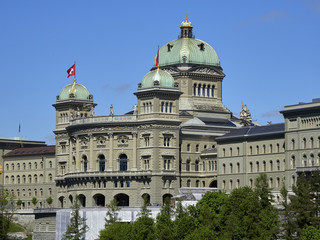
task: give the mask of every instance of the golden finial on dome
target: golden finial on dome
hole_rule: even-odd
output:
[[[188,18],[188,14],[185,14],[186,20],[187,21],[188,21],[187,16]]]

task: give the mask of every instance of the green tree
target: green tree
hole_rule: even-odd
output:
[[[313,173],[311,179],[311,184],[310,188],[311,194],[310,192],[313,205],[312,221],[311,225],[319,228],[320,226],[320,220],[319,216],[320,210],[320,174],[319,170],[314,172]]]
[[[254,190],[247,186],[232,191],[225,205],[223,205],[223,223],[222,238],[229,239],[276,239],[279,228],[279,222],[276,209],[272,206],[270,197],[270,190],[267,186],[265,175],[260,175],[256,181],[256,189]]]
[[[130,239],[139,240],[154,240],[155,238],[155,231],[154,220],[151,218],[147,216],[140,216],[136,221],[132,223],[132,227],[130,235]]]
[[[72,214],[71,212],[72,218],[71,216],[70,222],[64,235],[62,239],[65,240],[84,240],[85,238],[84,236],[88,229],[88,227],[85,223],[85,221],[86,219],[80,216],[80,211],[79,213],[80,206],[78,196],[76,195],[74,203],[72,207]]]
[[[51,204],[53,203],[53,200],[51,196],[49,196],[46,200],[47,203],[50,208],[51,208]]]
[[[2,240],[6,240],[8,239],[7,235],[9,228],[11,221],[12,223],[14,211],[16,210],[16,203],[12,194],[10,194],[8,190],[5,190],[0,193],[0,239]]]
[[[160,213],[157,215],[155,227],[155,234],[157,239],[162,240],[169,240],[174,239],[174,229],[173,222],[171,218],[173,214],[172,208],[170,202],[170,198],[166,198],[164,204],[161,209]]]
[[[31,201],[34,206],[35,209],[37,202],[38,204],[38,201],[36,197],[33,197]]]
[[[295,235],[295,224],[294,219],[293,212],[291,209],[290,203],[288,201],[289,197],[288,195],[288,191],[286,188],[285,184],[283,182],[283,186],[280,191],[283,201],[282,200],[282,205],[283,209],[279,212],[281,214],[282,218],[282,226],[281,237],[285,239],[290,240],[294,239]]]
[[[303,240],[319,240],[320,238],[320,229],[312,226],[308,226],[306,227],[302,230],[302,231],[300,239]]]
[[[118,216],[118,213],[120,209],[118,206],[118,201],[117,203],[116,199],[113,199],[108,206],[108,210],[106,214],[105,223],[105,228],[108,228],[106,227],[115,223],[115,222],[119,222],[121,220]]]
[[[131,232],[132,224],[130,223],[114,222],[114,223],[109,225],[104,229],[100,231],[99,240],[131,240],[130,236]]]
[[[190,215],[189,211],[188,211],[181,206],[180,207],[182,208],[180,208],[178,213],[176,213],[176,217],[174,223],[174,239],[176,240],[180,240],[184,239],[190,234],[197,228],[197,224],[194,217]]]
[[[313,218],[313,214],[314,207],[313,202],[311,198],[311,193],[310,195],[311,189],[310,184],[307,180],[305,174],[301,174],[298,179],[297,184],[297,185],[292,187],[294,194],[295,195],[290,195],[289,197],[291,201],[290,206],[290,211],[292,211],[293,215],[294,221],[292,224],[295,228],[297,236],[299,237],[302,231],[305,226],[310,226],[312,222]]]

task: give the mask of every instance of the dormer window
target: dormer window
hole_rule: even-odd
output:
[[[205,50],[204,43],[202,43],[197,46],[199,47],[201,51],[204,51]]]
[[[168,44],[167,45],[167,51],[170,52],[173,46],[174,45]]]

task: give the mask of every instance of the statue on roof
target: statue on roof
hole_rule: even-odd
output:
[[[113,116],[114,114],[113,105],[111,103],[110,110],[110,114],[108,115]]]
[[[242,103],[242,109],[240,113],[240,117],[241,121],[244,125],[247,125],[252,122],[252,119],[251,114],[248,108],[247,109],[247,105]]]

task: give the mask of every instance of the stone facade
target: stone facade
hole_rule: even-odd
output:
[[[16,198],[22,200],[21,208],[38,208],[49,207],[45,200],[50,196],[54,199],[55,185],[54,179],[55,177],[55,146],[41,146],[43,147],[21,148],[15,149],[8,153],[3,157],[5,162],[4,169],[4,174],[5,188],[9,190]],[[34,206],[31,201],[34,196],[39,202]]]

